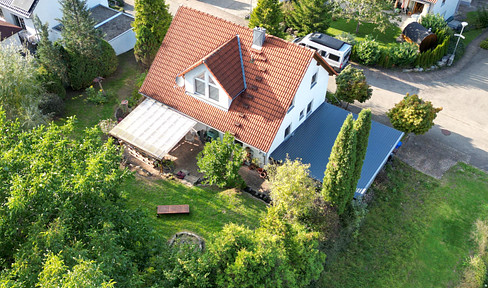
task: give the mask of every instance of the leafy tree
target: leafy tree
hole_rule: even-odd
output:
[[[308,232],[301,226],[297,224],[291,224],[282,220],[279,216],[273,215],[273,208],[268,216],[263,221],[260,228],[253,230],[233,224],[226,225],[208,248],[208,258],[212,282],[216,283],[215,287],[306,287],[312,280],[316,280],[322,271],[325,258],[324,254],[319,252],[315,234]]]
[[[44,264],[43,269],[39,276],[39,280],[38,287],[44,288],[55,287],[66,287],[89,288],[105,288],[114,287],[115,283],[106,276],[93,261],[89,261],[78,258],[77,263],[70,271],[66,266],[62,258],[58,255],[49,253]]]
[[[337,7],[337,11],[340,16],[351,21],[357,22],[356,30],[355,34],[359,34],[359,28],[361,23],[371,23],[376,24],[374,28],[381,32],[385,32],[386,28],[392,25],[390,21],[390,16],[383,11],[383,0],[339,0]]]
[[[271,187],[270,195],[274,206],[289,219],[294,219],[301,215],[306,215],[311,208],[316,193],[313,181],[309,176],[309,164],[302,164],[299,160],[291,161],[288,159],[281,165],[274,165],[267,168],[269,175]]]
[[[114,49],[104,40],[101,37],[100,31],[94,28],[95,24],[94,20],[90,16],[90,12],[86,5],[86,0],[61,0],[60,3],[62,7],[63,17],[58,19],[63,26],[61,34],[62,38],[61,42],[66,50],[67,68],[67,73],[70,84],[73,89],[77,90],[90,85],[95,77],[100,76],[104,77],[114,72],[118,64]]]
[[[38,73],[34,57],[28,51],[24,49],[19,50],[19,47],[11,45],[2,45],[0,49],[0,102],[5,110],[6,117],[11,120],[18,118],[25,128],[29,128],[34,127],[45,122],[45,117],[38,108],[38,104],[41,96],[44,92],[42,85],[38,77]]]
[[[322,195],[326,201],[331,203],[331,205],[337,209],[337,213],[341,215],[354,196],[355,189],[351,190],[354,174],[356,162],[356,132],[354,128],[354,121],[351,113],[349,114],[345,120],[343,125],[336,139],[330,155],[323,180]]]
[[[282,37],[284,34],[281,27],[281,24],[284,20],[279,0],[258,0],[257,6],[252,12],[250,16],[249,25],[250,28],[259,27],[265,28],[267,33],[275,36]]]
[[[407,134],[414,133],[418,135],[425,134],[434,124],[434,120],[442,108],[435,108],[430,101],[425,101],[420,98],[416,94],[410,95],[407,93],[403,99],[387,112],[387,114],[394,128]]]
[[[137,60],[147,67],[149,67],[154,59],[168,29],[172,19],[171,15],[168,11],[168,6],[166,5],[164,0],[135,0],[135,20],[132,25],[136,34],[136,43],[134,47],[134,53]]]
[[[222,188],[225,187],[237,187],[242,185],[243,181],[241,177],[238,173],[245,155],[244,149],[239,145],[234,143],[234,138],[227,131],[222,140],[216,140],[206,143],[203,150],[199,154],[197,164],[201,173],[205,174],[207,184],[216,185]]]
[[[339,100],[344,101],[348,103],[347,106],[357,100],[362,103],[371,98],[372,94],[372,90],[367,83],[363,70],[355,68],[349,65],[336,77],[336,81],[337,89],[335,95]]]
[[[369,140],[369,136],[372,123],[371,110],[367,109],[363,109],[359,114],[357,119],[354,123],[354,129],[356,132],[356,153],[354,170],[353,179],[351,183],[351,190],[355,190],[358,182],[360,178],[364,160],[366,155]]]
[[[329,28],[332,14],[333,4],[327,1],[319,0],[299,0],[293,3],[293,9],[287,19],[287,24],[299,31],[297,35],[303,36],[313,32],[320,32],[324,33]]]

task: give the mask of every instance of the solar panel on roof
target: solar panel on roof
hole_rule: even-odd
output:
[[[12,4],[16,7],[22,9],[26,11],[29,11],[35,1],[36,0],[13,0]]]
[[[320,33],[314,33],[314,34],[310,36],[310,40],[316,43],[329,47],[333,49],[338,50],[346,43],[342,41],[327,35]]]

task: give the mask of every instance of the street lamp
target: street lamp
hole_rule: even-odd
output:
[[[453,53],[449,59],[448,64],[448,66],[451,66],[453,62],[455,57],[455,53],[459,43],[460,39],[460,38],[464,39],[466,38],[462,35],[464,28],[469,24],[466,22],[461,22],[462,28],[459,34],[454,34],[454,36],[458,37],[458,39],[456,43],[455,49],[454,49]]]

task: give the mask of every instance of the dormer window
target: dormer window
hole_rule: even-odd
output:
[[[206,71],[204,71],[195,77],[195,93],[209,98],[218,102],[219,100],[219,88],[210,76]]]

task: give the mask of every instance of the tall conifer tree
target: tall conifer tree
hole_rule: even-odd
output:
[[[359,113],[358,118],[354,123],[354,129],[356,132],[356,152],[354,174],[353,179],[351,182],[351,189],[354,191],[360,178],[364,160],[366,155],[369,137],[371,127],[372,123],[371,114],[371,109],[364,109]]]
[[[281,10],[281,3],[277,0],[259,0],[255,9],[251,12],[249,23],[249,27],[252,28],[259,26],[265,28],[267,33],[275,36],[282,37],[284,34],[281,28],[281,24],[280,23],[284,21],[283,14]]]
[[[354,128],[354,121],[351,113],[349,114],[345,120],[332,149],[326,169],[323,181],[322,191],[322,195],[326,201],[330,202],[332,206],[336,207],[339,215],[343,213],[348,203],[352,200],[355,190],[351,191],[351,183],[354,178],[355,165],[356,161],[356,132]]]
[[[137,61],[141,62],[144,66],[149,67],[154,59],[172,20],[172,16],[168,11],[168,6],[166,5],[164,0],[135,0],[135,20],[132,25],[136,34],[136,43],[134,47],[134,53]]]
[[[321,0],[298,0],[293,3],[293,9],[287,19],[287,24],[297,30],[300,37],[314,32],[320,32],[324,33],[329,28],[331,20],[333,5],[327,1]]]
[[[62,7],[63,15],[61,19],[58,19],[61,23],[63,25],[61,33],[63,46],[70,51],[75,51],[83,56],[93,57],[99,53],[99,40],[101,37],[100,31],[94,28],[95,24],[94,19],[90,17],[90,12],[86,5],[86,0],[61,0],[60,3]]]

